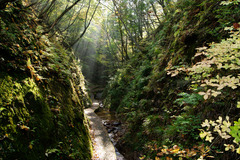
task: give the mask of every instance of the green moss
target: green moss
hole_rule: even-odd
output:
[[[0,52],[1,63],[0,64],[0,145],[0,159],[17,159],[21,160],[44,159],[58,160],[59,159],[91,159],[92,151],[90,138],[87,124],[83,112],[84,104],[88,104],[85,100],[89,98],[86,92],[84,80],[79,64],[72,54],[61,46],[58,42],[50,42],[46,35],[41,35],[42,31],[35,30],[32,28],[42,28],[37,25],[33,26],[33,15],[29,16],[25,10],[20,10],[14,5],[22,5],[14,3],[8,9],[0,12],[0,16],[6,18],[0,19],[1,27],[9,28],[8,32],[1,32],[1,41]],[[24,30],[19,29],[21,24],[24,24]],[[12,16],[16,22],[12,23]],[[27,36],[21,40],[22,35]],[[16,46],[11,44],[17,44]]]

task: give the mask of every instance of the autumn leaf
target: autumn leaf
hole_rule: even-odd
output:
[[[237,102],[237,108],[240,108],[240,102]]]
[[[180,149],[181,148],[179,148],[172,150],[171,153],[178,153]]]
[[[155,160],[160,160],[160,158],[159,157],[155,157]]]
[[[33,147],[33,145],[31,143],[28,147],[30,148],[28,149],[32,149]]]
[[[233,27],[236,29],[238,29],[240,27],[239,23],[233,23]]]
[[[200,135],[199,133],[201,139],[203,139],[207,134],[208,133],[204,132],[205,131],[201,129]]]
[[[240,153],[240,146],[236,151],[239,155]]]
[[[30,129],[30,128],[24,125],[22,125],[21,124],[20,129],[27,131]]]
[[[231,149],[233,152],[235,149],[234,145],[230,144],[224,144],[225,148],[225,151],[229,151]]]

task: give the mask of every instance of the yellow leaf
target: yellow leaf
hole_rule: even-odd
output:
[[[145,156],[143,156],[138,158],[141,160],[145,159]]]
[[[27,61],[27,66],[31,67],[29,66],[31,66],[31,61],[29,57]]]
[[[164,153],[167,153],[167,149],[162,149],[160,150]]]
[[[33,147],[31,143],[28,147],[30,148],[28,149],[32,149]]]
[[[212,95],[215,97],[216,97],[221,94],[221,92],[217,92],[213,91]]]
[[[230,144],[224,144],[225,148],[225,151],[229,151],[230,147]]]
[[[239,155],[240,153],[240,146],[236,151]]]
[[[205,94],[204,97],[205,100],[209,99],[208,98],[208,94]]]
[[[26,51],[28,54],[32,54],[33,52],[33,50],[28,50]]]
[[[179,149],[175,149],[170,152],[174,153],[179,153],[177,152],[181,149],[177,148]]]
[[[237,108],[240,108],[240,102],[237,102]]]
[[[212,134],[210,134],[206,136],[206,141],[213,142],[211,141],[215,138],[210,135]]]
[[[201,139],[202,139],[208,134],[203,130],[201,129],[200,131],[202,132],[199,134]]]

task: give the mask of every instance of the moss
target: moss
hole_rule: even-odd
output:
[[[58,148],[59,154],[50,156],[57,158],[61,154],[81,159],[90,159],[91,151],[90,140],[83,114],[82,99],[80,99],[75,90],[73,84],[71,86],[67,86],[55,81],[51,81],[48,86],[50,93],[49,93],[38,87],[38,85],[29,77],[19,80],[6,74],[1,73],[0,83],[1,82],[0,92],[2,96],[0,100],[1,104],[1,117],[0,136],[4,138],[1,152],[5,158],[14,159],[14,158],[23,159],[39,159],[39,157],[45,158],[46,149]],[[49,104],[49,96],[54,97],[57,101],[61,111],[56,113],[51,111],[51,108],[56,108],[56,106]],[[61,141],[64,146],[58,146]],[[12,153],[16,154],[15,158]],[[45,94],[50,96],[43,95]]]
[[[87,124],[83,112],[84,104],[87,104],[86,99],[89,99],[85,89],[84,79],[79,64],[72,54],[61,46],[58,42],[52,42],[38,29],[43,27],[37,25],[33,19],[34,15],[29,16],[25,9],[18,10],[14,2],[8,9],[0,12],[0,17],[7,17],[4,19],[0,19],[1,25],[5,30],[1,34],[1,40],[0,53],[0,111],[0,159],[17,159],[21,160],[44,159],[58,160],[59,159],[91,159],[92,151],[90,138]],[[24,24],[24,30],[19,29],[21,24]],[[25,35],[24,39],[21,39],[22,35]],[[19,14],[15,14],[17,9]],[[7,33],[5,28],[9,28]],[[15,19],[14,23],[11,18]]]

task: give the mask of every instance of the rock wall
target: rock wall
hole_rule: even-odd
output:
[[[91,144],[87,125],[83,110],[84,107],[91,103],[86,92],[84,78],[81,72],[80,64],[71,52],[65,49],[55,40],[48,39],[48,36],[43,34],[43,27],[38,24],[38,20],[34,15],[30,8],[24,6],[18,1],[13,3],[8,3],[5,9],[0,11],[0,71],[0,158],[9,160],[14,159],[24,160],[41,159],[91,159]]]

